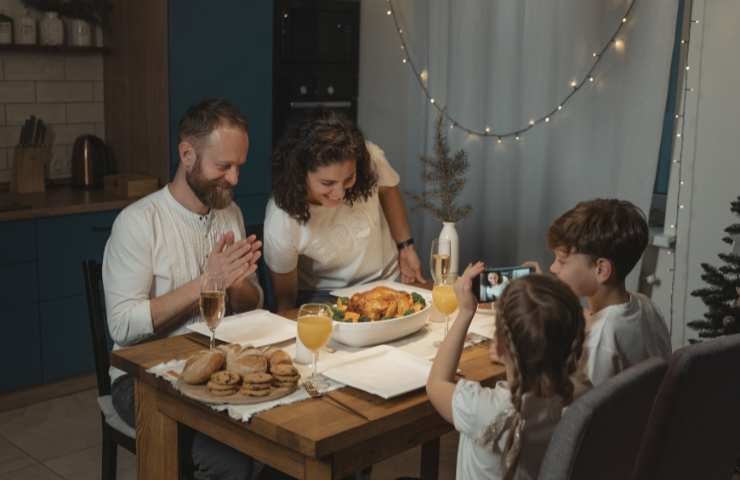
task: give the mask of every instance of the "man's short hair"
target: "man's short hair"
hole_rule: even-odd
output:
[[[618,280],[623,281],[639,260],[648,243],[648,227],[644,213],[636,206],[630,202],[616,199],[596,199],[589,201],[581,202],[555,220],[549,228],[547,235],[548,246],[552,250],[563,248],[570,252],[580,253],[590,255],[592,259],[605,258],[612,262]]]
[[[203,100],[196,104],[191,106],[182,117],[178,125],[178,140],[181,142],[186,139],[199,143],[207,137],[217,128],[224,125],[240,128],[246,133],[248,133],[248,124],[246,119],[236,106],[227,100],[222,98],[212,98]]]

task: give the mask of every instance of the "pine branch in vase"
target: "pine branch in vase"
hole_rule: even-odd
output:
[[[461,149],[451,156],[443,123],[444,116],[439,114],[436,122],[435,135],[434,156],[424,156],[420,158],[422,169],[421,176],[425,186],[422,194],[408,193],[417,208],[425,209],[442,222],[451,222],[455,223],[467,217],[473,209],[469,204],[463,205],[458,205],[458,198],[465,186],[465,175],[469,167],[469,163],[465,151]]]

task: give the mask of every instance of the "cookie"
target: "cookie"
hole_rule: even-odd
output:
[[[241,382],[241,377],[236,373],[224,370],[222,370],[212,374],[210,377],[210,382],[211,382],[223,385],[236,385]]]
[[[271,383],[264,383],[260,384],[245,384],[241,387],[244,389],[253,390],[269,390],[271,387]]]
[[[267,396],[271,393],[271,389],[260,389],[242,388],[241,392],[246,395],[254,397],[263,397]]]
[[[275,375],[274,377],[276,381],[286,383],[297,383],[300,378],[300,375],[287,376],[279,375]]]
[[[297,386],[297,382],[285,382],[275,381],[274,383],[273,381],[273,386],[277,388],[293,388]]]
[[[256,372],[254,373],[247,374],[243,377],[244,379],[244,383],[255,384],[269,383],[273,380],[273,376],[267,373],[263,372]]]
[[[207,385],[208,392],[214,395],[219,396],[223,396],[230,395],[236,393],[240,388],[236,385],[225,385],[210,381],[209,381]]]
[[[276,376],[294,376],[298,375],[298,371],[292,364],[288,364],[282,363],[273,365],[271,361],[271,373]]]
[[[272,371],[279,366],[282,365],[292,366],[292,360],[290,356],[286,352],[282,350],[276,350],[272,352],[267,351],[264,355],[269,359],[270,369]]]

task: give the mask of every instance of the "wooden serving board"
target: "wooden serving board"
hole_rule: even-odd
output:
[[[220,404],[243,405],[256,404],[281,398],[286,396],[296,391],[298,387],[272,387],[269,395],[261,397],[249,396],[238,391],[236,394],[225,396],[214,395],[209,392],[205,384],[199,385],[195,385],[187,384],[179,378],[174,387],[187,397],[209,404]]]

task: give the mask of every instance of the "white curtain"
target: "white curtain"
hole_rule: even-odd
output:
[[[632,201],[648,212],[653,190],[676,19],[677,0],[637,0],[620,36],[624,48],[609,47],[594,75],[596,80],[579,91],[551,121],[526,132],[518,143],[508,138],[503,144],[448,129],[451,149],[465,148],[471,165],[462,201],[473,205],[473,215],[458,224],[462,262],[480,259],[498,267],[533,258],[549,266],[544,233],[552,220],[579,201],[596,197],[618,197]],[[629,0],[392,0],[410,45],[410,54],[419,67],[428,72],[428,87],[437,102],[463,125],[480,130],[489,125],[494,131],[517,129],[554,108],[569,91],[571,80],[580,81],[593,63],[593,55],[613,34],[629,5]],[[428,103],[406,65],[401,63],[402,53],[386,0],[365,0],[362,13],[359,122],[366,135],[384,147],[392,164],[402,173],[402,186],[406,191],[421,192],[419,155],[432,153],[436,110]],[[414,210],[410,218],[422,258],[426,262],[429,244],[442,226],[427,213]]]

